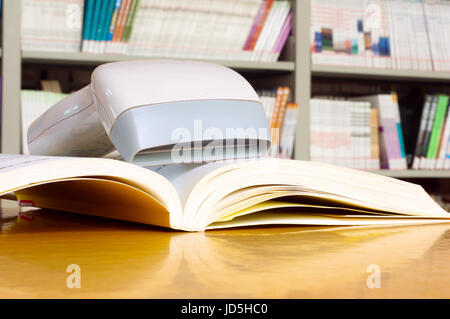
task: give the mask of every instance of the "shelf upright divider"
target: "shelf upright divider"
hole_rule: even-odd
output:
[[[295,38],[295,100],[299,105],[295,143],[295,153],[294,158],[298,160],[310,160],[310,111],[309,107],[311,92],[311,69],[310,46],[310,1],[305,1],[293,1],[295,17],[293,30]]]
[[[2,81],[1,138],[1,153],[20,154],[21,150],[21,68],[21,47],[20,34],[21,26],[20,22],[21,8],[21,0],[4,0],[2,3],[3,8],[2,27]]]

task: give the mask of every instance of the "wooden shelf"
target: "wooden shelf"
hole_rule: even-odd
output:
[[[91,65],[98,65],[103,63],[112,62],[132,60],[153,59],[158,59],[155,57],[135,56],[114,54],[98,54],[62,52],[22,51],[22,62],[28,62],[58,64]],[[211,60],[199,59],[199,61],[206,61],[219,64],[237,70],[266,71],[279,71],[290,72],[295,70],[295,63],[287,61],[271,62],[244,61],[222,60]],[[168,58],[160,58],[163,59],[170,59]]]
[[[450,72],[417,71],[383,69],[362,67],[346,66],[322,65],[311,65],[311,72],[312,76],[323,77],[361,78],[366,79],[394,80],[409,81],[450,82]]]
[[[375,171],[371,171],[371,172],[382,175],[397,178],[418,178],[422,179],[427,178],[450,178],[450,170],[379,170]]]

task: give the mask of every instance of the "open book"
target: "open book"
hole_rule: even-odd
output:
[[[149,169],[116,160],[99,158],[47,157],[42,156],[0,155],[0,196],[14,191],[21,204],[51,209],[87,214],[189,231],[231,227],[276,224],[314,225],[383,225],[421,223],[450,222],[450,214],[443,209],[418,185],[382,176],[320,163],[289,160],[269,159],[210,163],[205,165],[191,164],[170,165]]]

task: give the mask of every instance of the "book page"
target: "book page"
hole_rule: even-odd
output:
[[[2,154],[0,157],[0,174],[4,172],[22,168],[28,166],[34,165],[41,162],[59,159],[58,157],[52,158],[44,156],[36,156],[28,157],[20,155],[6,154]]]
[[[369,214],[379,212],[409,216],[434,217],[444,219],[449,219],[450,215],[444,210],[418,185],[374,174],[321,163],[286,160],[265,159],[226,163],[213,163],[197,167],[191,166],[184,171],[173,175],[171,180],[179,193],[183,207],[183,217],[184,227],[189,230],[200,230],[213,222],[238,212],[238,208],[245,209],[260,202],[286,197],[297,197],[297,202],[301,203],[302,195],[308,194],[318,200],[332,201],[341,205],[345,205],[360,209]],[[231,209],[231,205],[236,205]]]
[[[87,188],[101,185],[115,190],[110,194],[104,193],[104,198],[100,197],[95,198],[96,201],[107,203],[115,193],[122,198],[127,198],[131,201],[128,207],[135,206],[140,207],[141,202],[129,194],[135,194],[139,191],[146,194],[149,198],[148,202],[158,203],[167,212],[174,215],[181,215],[181,204],[175,189],[169,181],[161,175],[139,166],[115,160],[96,158],[53,157],[41,156],[6,155],[0,155],[0,195],[12,192],[20,193],[21,190],[32,188],[36,191],[21,192],[28,195],[20,198],[41,203],[48,203],[49,201],[42,202],[39,198],[43,193],[42,189],[50,186],[40,186],[52,183],[56,184],[74,179],[88,178]],[[84,192],[77,191],[79,183],[69,183],[75,190],[66,189],[67,194],[59,193],[56,188],[49,192],[48,197],[66,198],[69,204],[64,204],[72,211],[77,211],[74,207],[79,204],[75,199],[79,197],[78,201],[87,201],[87,196],[83,197]],[[152,209],[153,204],[149,206],[148,213],[162,211]],[[128,212],[123,208],[124,219],[129,220],[126,216]],[[98,181],[100,180],[109,181],[112,183]],[[36,190],[39,186],[42,190]],[[96,197],[93,192],[92,198]]]

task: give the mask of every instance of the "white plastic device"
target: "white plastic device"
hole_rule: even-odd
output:
[[[270,133],[262,106],[258,96],[250,84],[238,73],[226,67],[210,63],[187,61],[161,60],[143,60],[109,63],[99,66],[93,71],[90,84],[54,105],[30,125],[27,137],[30,153],[36,155],[81,156],[103,156],[117,148],[124,160],[144,166],[167,164],[178,162],[198,162],[230,158],[257,157],[265,153],[270,145]]]

